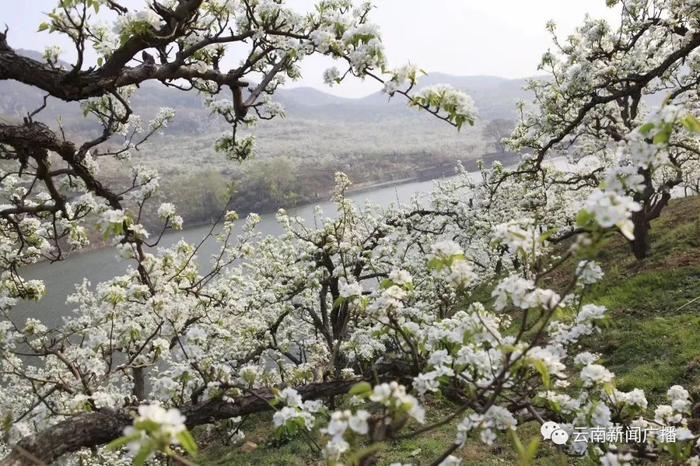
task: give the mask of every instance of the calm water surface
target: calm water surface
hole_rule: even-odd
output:
[[[72,310],[66,303],[66,297],[74,291],[76,286],[85,278],[93,285],[125,272],[129,265],[133,265],[133,261],[126,261],[119,258],[114,248],[104,248],[98,250],[76,254],[61,262],[36,264],[24,269],[23,276],[28,279],[39,279],[44,281],[48,294],[38,302],[21,302],[12,312],[16,322],[23,322],[28,317],[40,318],[47,326],[56,326]],[[414,182],[355,193],[347,196],[358,204],[369,202],[384,206],[394,205],[407,202],[416,194],[429,192],[433,185],[433,180],[423,182]],[[198,244],[210,230],[212,226],[202,226],[168,234],[163,237],[160,246],[169,246],[182,239],[190,243]],[[322,202],[288,209],[289,215],[303,218],[310,226],[316,221],[314,213],[316,205],[320,205],[325,216],[332,216],[336,214],[334,205],[330,202]],[[279,235],[283,230],[276,221],[275,213],[262,215],[256,230],[265,235]],[[198,252],[198,259],[203,267],[218,249],[218,243],[213,239],[209,239]]]

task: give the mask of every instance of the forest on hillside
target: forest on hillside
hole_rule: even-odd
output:
[[[479,110],[479,119],[474,126],[457,133],[445,125],[423,118],[404,103],[381,94],[359,99],[340,98],[309,88],[282,89],[275,97],[285,106],[285,118],[260,122],[252,132],[257,140],[256,156],[241,166],[217,155],[212,143],[226,128],[226,122],[213,114],[198,95],[170,89],[158,83],[144,83],[145,91],[134,96],[133,108],[144,122],[155,117],[159,108],[172,108],[177,116],[154,138],[154,142],[124,152],[136,162],[157,170],[164,176],[160,196],[175,204],[188,225],[206,223],[218,217],[226,206],[241,212],[269,212],[281,207],[291,207],[328,198],[333,188],[335,172],[343,171],[353,178],[356,189],[393,181],[422,180],[452,176],[460,162],[472,170],[476,161],[513,160],[501,142],[515,126],[516,104],[525,100],[528,94],[523,88],[525,81],[488,77],[457,77],[435,73],[422,80],[423,85],[444,81],[472,95]],[[70,134],[92,137],[100,133],[99,123],[83,117],[79,104],[49,98],[50,105],[42,113],[45,122]],[[40,90],[15,81],[0,81],[0,117],[25,115],[41,104],[43,96]],[[106,159],[102,167],[103,173],[115,182],[125,186],[130,182],[130,174],[121,172],[119,164]],[[117,137],[110,139],[111,149],[116,151],[129,142],[128,137]],[[20,49],[22,55],[43,61],[42,53]]]

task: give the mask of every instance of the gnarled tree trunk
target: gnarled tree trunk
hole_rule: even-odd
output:
[[[632,221],[634,225],[634,239],[630,241],[633,254],[638,260],[642,260],[646,258],[650,251],[650,229],[651,227],[649,219],[647,217],[646,213],[643,209],[638,212],[634,212],[632,216]]]
[[[83,449],[103,445],[121,436],[124,428],[132,423],[132,416],[126,411],[103,410],[98,412],[79,414],[36,434],[26,437],[19,442],[8,456],[1,462],[0,466],[35,466],[39,464],[51,464],[63,455]],[[186,424],[188,428],[248,414],[270,410],[269,401],[273,399],[271,390],[260,390],[253,394],[241,397],[232,402],[227,402],[219,399],[211,400],[195,405],[182,407],[181,411],[186,417]],[[346,393],[358,380],[343,380],[308,384],[297,389],[303,399],[321,399]]]

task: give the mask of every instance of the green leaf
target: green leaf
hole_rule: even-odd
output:
[[[643,134],[647,134],[656,126],[652,123],[648,123],[640,127],[639,131]]]
[[[134,423],[134,427],[139,430],[145,431],[150,433],[160,430],[160,424],[150,419],[145,419]]]
[[[524,466],[530,466],[534,465],[539,445],[539,439],[535,436],[528,444],[527,449],[522,443],[518,436],[516,431],[513,429],[509,431],[519,457],[519,465]]]
[[[516,348],[514,345],[508,344],[504,344],[500,346],[501,353],[508,354],[515,352]]]
[[[512,429],[510,430],[511,438],[514,444],[519,457],[522,459],[525,455],[526,454],[525,449],[515,430]]]
[[[527,456],[528,464],[533,465],[538,451],[540,440],[538,437],[534,437],[530,442],[527,448]]]
[[[191,434],[188,430],[184,430],[179,432],[176,437],[181,445],[190,456],[194,456],[197,454],[198,448],[194,439]]]
[[[372,389],[371,385],[367,382],[361,382],[356,384],[350,389],[348,393],[351,395],[357,395],[355,396],[363,395],[369,393]]]
[[[551,382],[549,370],[545,363],[541,360],[537,359],[533,359],[531,362],[533,366],[540,374],[542,378],[545,388],[550,388]]]
[[[11,413],[7,413],[3,419],[2,422],[2,428],[3,432],[7,432],[11,429],[13,421],[12,415]]]
[[[605,392],[606,393],[611,396],[615,393],[615,386],[611,383],[609,382],[604,384],[603,389]]]
[[[333,306],[333,308],[339,308],[346,302],[347,298],[343,297],[344,296],[340,296],[334,301]]]
[[[439,270],[445,267],[445,264],[443,260],[438,258],[432,258],[428,263],[428,268],[431,270]]]
[[[558,232],[558,228],[551,228],[543,233],[540,237],[540,242],[544,242],[548,240],[556,233]]]
[[[585,228],[589,226],[593,222],[594,218],[592,214],[588,211],[584,209],[579,211],[576,220],[576,225],[580,228]]]
[[[39,26],[38,28],[38,32],[44,31],[48,29],[49,29],[49,25],[47,22],[42,22]]]
[[[126,446],[127,444],[137,440],[141,437],[141,433],[136,433],[131,435],[118,438],[114,440],[107,445],[107,449],[112,450],[118,450]]]
[[[382,443],[376,443],[365,448],[357,450],[354,454],[351,455],[351,460],[350,464],[353,464],[352,460],[354,460],[354,464],[361,464],[363,460],[375,455],[385,447]]]
[[[667,144],[670,138],[670,131],[666,130],[660,132],[654,136],[653,141],[654,144]]]
[[[150,457],[153,452],[150,444],[143,446],[138,452],[135,456],[133,460],[133,466],[143,466],[148,458]]]
[[[700,121],[693,115],[689,115],[684,118],[681,122],[685,128],[692,132],[695,132],[700,133]]]

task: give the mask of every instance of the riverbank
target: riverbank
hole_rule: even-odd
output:
[[[30,317],[39,318],[49,327],[60,325],[64,316],[72,310],[71,305],[66,303],[66,299],[86,277],[93,285],[126,273],[128,267],[133,267],[133,262],[120,259],[115,249],[110,246],[69,255],[65,260],[53,263],[45,262],[32,265],[23,269],[23,278],[41,280],[46,284],[46,295],[39,301],[22,301],[12,310],[17,321],[21,322]],[[408,202],[417,194],[430,192],[433,187],[433,181],[415,181],[401,184],[394,184],[376,189],[348,194],[348,198],[359,204],[369,202],[382,206],[391,204]],[[287,209],[290,215],[301,218],[310,225],[318,223],[317,206],[323,211],[323,217],[334,217],[337,213],[334,203],[325,200]],[[210,231],[212,225],[208,224],[179,231],[166,233],[161,240],[161,246],[169,247],[182,240],[191,244],[198,244]],[[196,262],[205,272],[210,265],[210,258],[218,253],[219,245],[215,240],[211,239],[202,244],[198,251]],[[274,214],[261,214],[261,220],[255,230],[262,235],[279,235],[284,231]],[[236,228],[241,228],[242,221]]]
[[[442,171],[431,177],[425,175],[389,180],[382,182],[375,182],[354,184],[345,192],[349,196],[353,196],[382,189],[389,188],[420,182],[433,181],[453,176],[455,167],[452,167],[452,171],[449,175]],[[313,196],[306,196],[291,204],[281,204],[258,210],[252,210],[248,208],[236,208],[230,205],[225,208],[229,210],[236,210],[242,218],[252,213],[262,215],[272,215],[280,209],[293,209],[305,206],[328,202],[333,189],[329,188],[325,193],[317,193]],[[93,231],[89,236],[90,241],[89,245],[71,254],[76,255],[113,247],[110,243],[105,241],[100,231]],[[182,219],[185,227],[182,231],[187,231],[212,226],[225,207],[222,207],[212,214],[210,220],[194,220]],[[161,225],[155,223],[147,228],[151,231],[158,231]]]
[[[13,313],[19,322],[29,317],[38,318],[51,327],[60,325],[63,316],[70,312],[71,306],[66,303],[66,299],[86,277],[93,285],[123,274],[133,263],[119,258],[116,250],[99,239],[92,247],[72,254],[62,261],[38,263],[23,269],[23,278],[41,280],[46,284],[46,295],[37,302],[23,301],[16,306]],[[410,181],[403,179],[380,183],[379,186],[355,185],[352,192],[347,194],[348,198],[359,204],[370,202],[384,207],[390,204],[407,202],[417,194],[430,192],[433,188],[434,179],[426,180],[417,180],[417,176]],[[205,223],[198,226],[186,223],[188,227],[181,231],[168,232],[162,237],[160,245],[167,248],[182,240],[192,244],[198,244],[210,231],[212,223]],[[318,220],[316,206],[320,207],[325,216],[333,217],[336,213],[335,205],[327,197],[287,209],[292,216],[302,218],[311,225]],[[261,213],[261,220],[256,229],[261,235],[278,235],[284,232],[274,213]],[[202,244],[198,251],[196,262],[205,270],[210,266],[210,258],[218,252],[218,243],[212,239]],[[437,172],[442,175],[454,175],[454,164],[447,172]],[[469,161],[465,167],[476,168],[476,161]]]
[[[394,179],[383,182],[373,182],[367,185],[361,183],[355,184],[348,190],[348,194],[354,194],[372,190],[414,182],[432,181],[453,176],[456,174],[457,163],[452,161],[441,163],[434,167],[421,170],[415,176],[398,179]],[[470,172],[478,170],[477,162],[482,161],[488,166],[498,161],[507,166],[515,163],[519,158],[518,154],[508,153],[491,153],[486,155],[479,159],[468,160],[462,163],[465,169]]]
[[[582,339],[583,350],[602,354],[607,367],[617,375],[617,390],[626,391],[643,388],[650,405],[664,402],[668,387],[677,383],[687,387],[696,401],[700,393],[700,341],[696,336],[700,331],[700,222],[697,216],[700,206],[700,196],[681,199],[673,199],[661,217],[652,221],[652,254],[642,264],[633,257],[625,240],[620,236],[611,239],[610,246],[598,259],[605,274],[601,282],[593,286],[584,303],[605,304],[610,317],[600,333]],[[298,437],[278,444],[268,443],[271,413],[260,413],[246,420],[240,427],[245,433],[245,443],[231,444],[226,436],[197,436],[201,452],[198,462],[203,466],[287,465],[300,466],[320,463],[321,456],[308,448],[307,438]],[[430,464],[453,444],[461,417],[442,422],[459,408],[447,401],[430,401],[426,425],[434,425],[434,429],[422,436],[409,436],[384,445],[379,454],[379,464],[391,464],[410,457],[414,464]],[[463,466],[502,466],[506,464],[518,464],[518,458],[509,438],[505,436],[497,439],[492,446],[470,441],[455,450],[455,454],[464,459]],[[536,465],[557,465],[590,466],[589,458],[574,458],[567,455],[549,441],[541,444]],[[539,424],[530,422],[518,426],[520,439],[540,438]],[[689,419],[693,426],[700,425],[697,409]]]
[[[298,195],[286,202],[278,202],[258,203],[255,209],[249,199],[272,199],[273,197],[265,193],[245,193],[249,196],[233,196],[233,202],[226,206],[224,201],[216,205],[215,201],[207,208],[208,212],[202,212],[196,217],[183,216],[184,224],[188,230],[211,226],[225,209],[237,211],[243,217],[253,212],[262,215],[273,214],[281,208],[292,209],[308,205],[326,202],[330,198],[334,185],[333,176],[328,175],[326,184],[312,193],[304,195]],[[392,173],[379,174],[381,181],[354,182],[346,193],[351,196],[386,188],[447,178],[455,175],[458,162],[462,164],[467,171],[477,171],[478,162],[482,161],[488,166],[498,161],[506,165],[511,165],[517,161],[519,155],[511,153],[488,153],[477,159],[472,159],[461,162],[456,160],[442,161],[430,167],[417,170],[413,176],[392,178]],[[110,243],[104,241],[101,232],[94,231],[89,235],[90,245],[74,253],[78,254],[90,252],[111,247]],[[146,221],[145,225],[149,231],[157,232],[161,226],[160,222],[155,221],[151,222]],[[165,199],[175,198],[166,190],[160,194]],[[305,184],[304,177],[297,178],[297,183],[301,185]],[[152,212],[147,211],[146,218],[155,218]],[[156,209],[155,203],[150,210]]]

